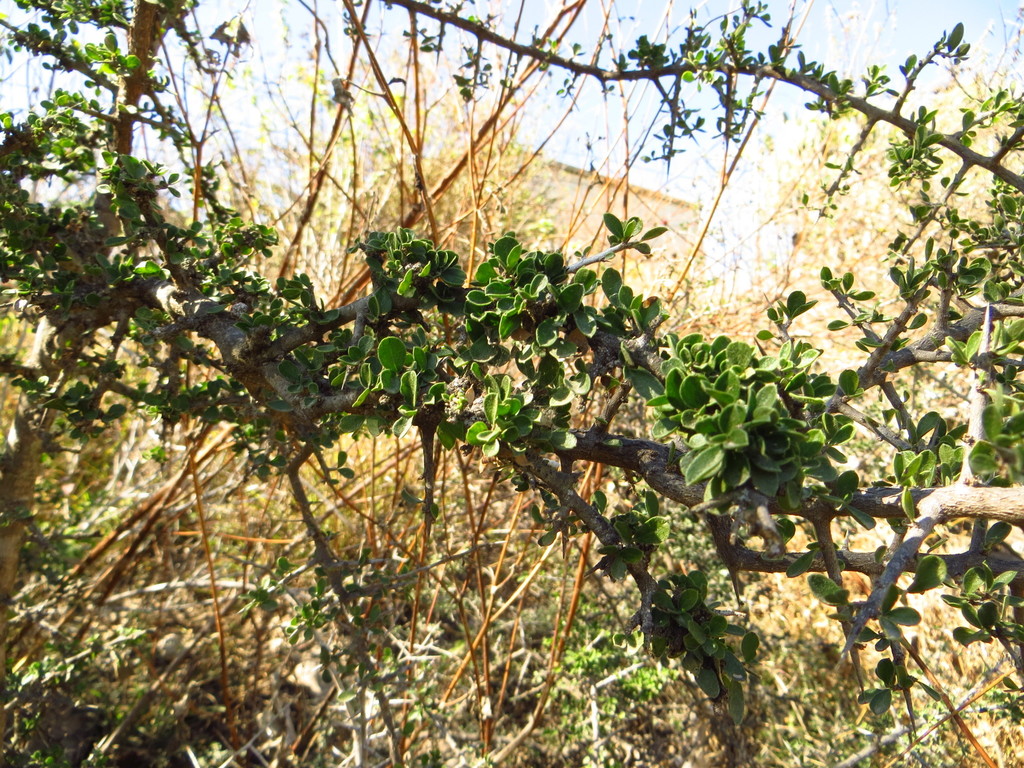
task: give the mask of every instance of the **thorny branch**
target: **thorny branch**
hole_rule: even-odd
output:
[[[703,70],[694,64],[684,63],[634,69],[609,69],[563,57],[532,44],[524,44],[495,32],[481,23],[475,22],[416,0],[391,0],[391,4],[468,32],[478,38],[522,57],[537,60],[549,67],[557,67],[578,76],[590,77],[602,83],[641,81],[657,82],[666,78],[678,81],[685,76],[702,74]],[[740,75],[761,79],[775,80],[789,84],[816,96],[829,105],[852,109],[864,115],[871,124],[887,123],[913,138],[919,124],[902,115],[899,103],[892,109],[881,108],[864,97],[838,93],[821,81],[802,72],[768,64],[736,64],[724,59],[714,71],[727,77]],[[990,156],[979,153],[963,142],[959,133],[942,134],[937,143],[970,165],[983,169],[1020,192],[1024,192],[1024,177],[1002,164],[1006,154],[1024,139],[1024,132],[1017,130],[997,152]]]

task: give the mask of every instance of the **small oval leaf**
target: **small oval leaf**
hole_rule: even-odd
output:
[[[381,340],[378,346],[377,355],[380,362],[384,369],[394,371],[398,371],[404,366],[406,357],[406,350],[405,343],[400,339],[392,335]]]

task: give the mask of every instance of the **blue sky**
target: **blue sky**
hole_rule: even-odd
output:
[[[831,43],[841,41],[845,35],[875,56],[904,55],[904,51],[917,50],[929,46],[946,29],[962,21],[966,28],[965,41],[972,42],[986,40],[998,46],[1003,41],[1005,28],[1019,23],[1020,3],[1016,0],[866,0],[861,2],[845,1],[814,0],[796,2],[796,14],[799,19],[809,7],[807,21],[799,38],[810,55],[816,57],[828,54]],[[691,9],[696,10],[698,21],[706,21],[737,9],[738,0],[706,0],[702,2],[667,3],[663,0],[640,0],[621,4],[619,14],[625,39],[631,39],[657,28],[667,15],[670,27],[676,27],[685,21]],[[780,26],[786,19],[791,3],[787,1],[768,0],[774,26]],[[541,20],[552,5],[541,0],[526,0],[526,17]],[[580,23],[586,34],[597,24],[601,3],[590,0],[587,14]],[[508,7],[518,7],[517,0],[510,0]]]
[[[870,64],[884,64],[897,86],[899,82],[899,67],[910,54],[921,55],[958,22],[965,23],[964,42],[971,43],[974,59],[982,58],[994,67],[1007,65],[997,57],[1021,25],[1019,0],[976,0],[967,3],[950,0],[865,0],[861,2],[834,2],[817,0],[796,3],[796,19],[806,18],[796,38],[808,59],[821,61],[845,76],[857,77]],[[737,8],[739,0],[707,0],[703,2],[670,4],[660,0],[642,0],[628,5],[629,10],[612,21],[616,41],[625,46],[642,34],[664,41],[665,29],[677,30],[687,21],[691,7],[696,9],[698,22],[706,23]],[[605,109],[601,98],[592,87],[581,101],[581,115],[601,115],[601,119],[581,119],[547,146],[551,152],[565,161],[581,166],[600,163],[608,151],[600,134]],[[662,167],[633,166],[637,180],[646,185],[675,186],[680,195],[693,182],[680,175],[692,163],[674,162],[668,179]],[[769,1],[773,27],[750,40],[751,46],[760,50],[777,39],[779,29],[789,16],[790,2]],[[781,85],[773,96],[770,114],[800,114],[807,96]],[[569,42],[586,43],[601,26],[600,3],[594,2],[569,36]],[[537,0],[526,0],[530,25],[543,23],[543,12],[551,6]],[[943,74],[935,68],[930,76],[922,78],[921,85]],[[695,149],[698,156],[712,142],[703,140]],[[613,158],[607,167],[611,173],[622,160]],[[697,103],[703,103],[705,97],[697,96]],[[511,6],[518,7],[518,0],[511,0]]]
[[[1021,0],[868,0],[854,1],[798,0],[795,7],[798,20],[808,8],[806,21],[797,38],[807,56],[851,76],[860,73],[868,63],[886,63],[893,74],[910,53],[924,53],[944,31],[961,21],[965,24],[964,40],[977,49],[998,53],[1021,24]],[[201,13],[213,26],[241,12],[267,55],[283,55],[290,65],[305,63],[307,49],[301,41],[287,35],[295,47],[285,55],[278,42],[284,24],[297,32],[309,28],[309,15],[296,3],[277,0],[202,0]],[[625,50],[641,33],[663,41],[667,30],[679,32],[693,8],[699,21],[706,22],[736,9],[740,0],[710,0],[672,3],[665,0],[619,0],[611,29],[620,48]],[[603,133],[616,131],[616,119],[604,120],[605,101],[593,82],[585,87],[578,119],[570,120],[545,151],[575,165],[601,164],[606,151],[602,147]],[[590,48],[604,20],[600,8],[613,0],[588,0],[587,9],[567,39]],[[527,41],[535,26],[542,26],[557,4],[543,0],[522,0],[524,8],[519,40]],[[502,7],[498,23],[509,30],[519,8],[520,0],[494,0],[466,6],[465,11],[485,16]],[[25,104],[28,92],[18,76],[5,83],[3,75],[18,71],[16,66],[0,68],[0,100],[10,106]],[[339,4],[324,1],[318,10],[330,25],[337,62],[346,60],[340,49],[349,43],[340,33]],[[397,7],[383,13],[370,31],[382,31],[400,45],[399,31],[408,24],[405,12]],[[791,8],[789,0],[770,0],[774,27],[751,43],[758,48],[774,41]],[[799,113],[804,97],[781,86],[773,97],[772,112]],[[541,128],[545,125],[545,106],[558,115],[566,106],[553,95],[562,77],[554,74],[550,96],[530,108]],[[631,128],[633,140],[640,134],[642,118]],[[654,103],[650,98],[636,102],[650,109]],[[607,168],[614,171],[614,158]],[[0,14],[6,10],[0,0]]]

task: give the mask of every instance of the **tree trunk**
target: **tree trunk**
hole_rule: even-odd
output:
[[[8,624],[11,599],[15,591],[21,547],[26,526],[34,508],[35,483],[39,472],[43,441],[38,429],[32,425],[24,406],[15,415],[14,423],[6,438],[3,455],[0,459],[0,529],[0,701],[4,701],[7,661]],[[0,705],[0,744],[5,743],[6,725],[6,708]],[[7,762],[0,753],[0,766]]]

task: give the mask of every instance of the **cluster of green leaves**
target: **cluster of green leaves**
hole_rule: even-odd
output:
[[[613,579],[621,579],[625,577],[628,565],[639,562],[650,555],[655,549],[666,541],[671,533],[671,520],[661,513],[659,498],[652,491],[645,491],[638,502],[628,512],[614,516],[610,521],[623,542],[621,546],[603,547],[598,551],[606,557],[606,570]],[[602,492],[596,492],[595,506],[601,511],[605,509],[607,501]]]
[[[0,113],[0,129],[5,133],[0,158],[5,171],[5,185],[11,181],[23,179],[34,180],[57,178],[67,182],[77,182],[83,173],[90,173],[96,166],[96,153],[90,149],[99,138],[95,124],[82,118],[83,109],[97,110],[101,107],[96,100],[87,100],[82,94],[57,89],[50,98],[40,102],[41,112],[30,112],[22,123],[15,123],[11,112]]]
[[[708,596],[708,577],[701,571],[693,571],[687,574],[674,574],[658,582],[658,589],[653,596],[653,615],[655,635],[651,642],[651,649],[656,655],[677,658],[684,669],[691,673],[703,692],[714,700],[726,694],[730,713],[736,723],[742,722],[744,710],[744,682],[748,679],[746,665],[755,662],[760,641],[757,634],[729,622],[727,618],[715,610],[718,603]],[[727,638],[731,636],[740,638],[739,658]]]
[[[836,446],[852,437],[853,425],[825,413],[825,401],[837,388],[828,376],[811,369],[820,352],[801,342],[785,342],[777,355],[759,355],[750,345],[721,336],[709,342],[697,333],[669,340],[669,355],[664,364],[664,393],[648,401],[659,417],[652,432],[657,439],[682,434],[688,449],[680,460],[680,469],[688,483],[706,482],[706,499],[717,498],[732,490],[748,486],[794,510],[804,500],[804,479],[809,477],[825,484],[838,476],[829,459],[844,460]]]
[[[375,317],[385,315],[392,309],[392,296],[416,297],[423,310],[436,308],[444,313],[461,315],[462,289],[467,277],[459,262],[459,256],[454,251],[438,249],[428,240],[418,237],[409,228],[395,231],[371,233],[359,247],[364,252],[375,290],[371,297],[371,315]]]
[[[562,253],[526,252],[522,244],[511,234],[490,245],[490,256],[479,265],[474,276],[474,285],[466,296],[466,337],[477,350],[467,357],[467,362],[486,362],[499,365],[509,361],[500,351],[502,343],[509,341],[530,341],[529,347],[520,359],[531,360],[536,356],[563,359],[578,352],[578,347],[559,333],[569,315],[579,314],[573,321],[592,333],[594,328],[594,313],[582,305],[583,296],[594,287],[578,279],[570,280]]]
[[[823,287],[833,294],[848,318],[833,320],[828,325],[829,331],[837,331],[852,326],[859,328],[864,336],[855,342],[858,348],[866,352],[885,346],[886,350],[898,350],[909,342],[904,336],[884,342],[881,336],[874,330],[875,326],[891,323],[893,319],[880,310],[876,292],[856,287],[854,275],[849,272],[837,277],[828,266],[821,268],[820,279]],[[920,302],[927,296],[927,284],[933,273],[929,266],[918,270],[911,264],[903,268],[895,266],[890,269],[889,277],[900,291],[901,297],[909,301]],[[899,330],[914,330],[924,325],[928,316],[921,312],[916,314]],[[845,394],[854,394],[852,389]]]
[[[956,640],[966,646],[976,642],[988,642],[995,638],[1002,642],[1024,643],[1024,625],[1017,623],[1014,613],[1024,607],[1024,598],[1011,594],[1008,588],[1016,574],[1010,570],[995,576],[990,567],[984,564],[971,569],[964,575],[959,594],[946,594],[942,596],[946,603],[958,609],[969,625],[955,628],[953,633]],[[986,546],[990,548],[1005,539],[1011,529],[1008,524],[1000,522],[993,525],[986,535]]]
[[[752,51],[747,44],[747,35],[756,27],[769,24],[771,18],[766,4],[755,0],[742,0],[739,8],[719,17],[716,30],[710,25],[700,25],[692,18],[684,40],[673,50],[662,44],[652,44],[644,35],[638,39],[633,49],[620,56],[617,64],[620,69],[626,69],[630,60],[636,63],[633,67],[654,69],[672,67],[683,68],[683,75],[672,84],[672,92],[667,95],[664,107],[669,119],[654,137],[662,142],[660,150],[645,156],[645,160],[669,159],[681,151],[677,143],[680,139],[693,138],[705,130],[707,119],[702,110],[686,108],[683,88],[694,81],[708,87],[716,96],[722,109],[715,123],[717,134],[738,142],[751,118],[760,116],[754,105],[760,93],[757,88],[740,89],[732,71],[752,70],[770,64],[779,66],[784,58],[780,46],[770,46],[768,55]]]
[[[889,652],[889,656],[882,658],[876,667],[876,676],[883,686],[863,689],[857,700],[868,705],[874,714],[881,715],[890,708],[893,692],[908,690],[917,684],[934,698],[938,698],[936,691],[909,673],[903,662],[904,654],[902,647],[906,642],[901,627],[917,626],[921,621],[921,615],[913,607],[898,604],[906,592],[923,592],[936,586],[942,579],[933,580],[930,575],[936,562],[944,569],[944,561],[932,555],[919,569],[919,576],[906,591],[892,585],[885,596],[878,617],[879,630],[867,629],[862,631],[859,640],[866,643],[871,642],[877,652]],[[836,609],[833,618],[851,622],[853,614],[849,590],[842,588],[826,575],[813,574],[808,577],[809,587],[818,599]]]
[[[47,287],[56,281],[62,290],[69,290],[70,277],[66,273],[82,268],[74,263],[78,255],[72,251],[72,245],[89,249],[90,240],[100,246],[103,238],[89,208],[82,206],[52,206],[33,199],[23,182],[58,179],[66,183],[74,183],[95,170],[97,155],[92,148],[96,141],[95,125],[84,119],[79,111],[82,102],[73,95],[61,91],[42,105],[42,111],[30,113],[18,124],[11,112],[0,112],[0,213],[5,224],[0,232],[0,280],[18,280],[25,291]]]
[[[906,603],[906,596],[945,587],[950,591],[942,595],[943,601],[959,610],[969,625],[953,629],[954,640],[966,646],[976,642],[1024,642],[1024,626],[1016,622],[1014,611],[1024,608],[1024,600],[1010,593],[1008,587],[1017,575],[1013,570],[994,575],[987,562],[969,569],[959,584],[948,578],[945,559],[936,555],[925,555],[919,561],[912,581],[905,589],[893,584],[887,591],[878,616],[878,630],[865,628],[858,639],[865,643],[873,643],[876,652],[891,652],[877,664],[876,675],[883,686],[863,690],[858,698],[878,716],[886,712],[892,703],[892,693],[919,687],[937,701],[940,694],[908,671],[902,661],[904,654],[902,648],[907,642],[902,628],[917,626],[922,622],[921,614]],[[854,607],[850,601],[850,593],[824,574],[811,574],[808,579],[812,591],[818,599],[836,609],[835,618],[845,621],[852,621]],[[986,531],[982,549],[987,552],[1001,544],[1011,531],[1009,523],[996,522]]]
[[[757,635],[729,622],[714,609],[718,603],[709,598],[709,579],[703,570],[697,569],[685,574],[674,574],[660,581],[652,595],[652,614],[654,633],[650,640],[650,651],[661,659],[679,659],[683,668],[690,672],[701,689],[713,700],[727,694],[731,714],[737,723],[743,719],[744,699],[742,684],[747,678],[746,665],[755,661],[759,641]],[[662,510],[658,494],[646,490],[630,509],[611,518],[611,522],[621,540],[621,545],[600,547],[599,551],[603,556],[602,566],[613,579],[623,579],[630,565],[649,561],[652,554],[672,537],[674,520]],[[729,636],[741,636],[742,663],[727,640]],[[596,508],[603,513],[608,501],[599,490],[593,500]],[[546,534],[548,543],[554,540],[557,528]],[[628,643],[630,639],[619,634],[618,643]]]
[[[934,427],[934,437],[929,443],[930,447],[901,451],[893,455],[892,463],[893,471],[892,482],[907,489],[913,487],[931,487],[937,485],[948,485],[958,478],[962,469],[964,447],[955,443],[966,431],[962,425],[956,429],[953,435],[942,433],[946,422],[933,412],[928,412],[915,427],[912,423],[909,428],[924,438],[929,428]],[[912,504],[905,511],[913,517]]]
[[[313,407],[327,386],[337,392],[350,391],[356,394],[348,413],[328,415],[325,423],[334,424],[340,432],[355,433],[365,429],[374,435],[387,428],[400,437],[406,433],[422,409],[443,404],[448,396],[440,371],[442,363],[452,355],[442,317],[461,316],[465,275],[454,252],[435,248],[429,241],[416,237],[412,231],[404,229],[393,232],[371,233],[362,244],[374,288],[368,299],[367,325],[358,339],[349,327],[331,331],[326,342],[297,348],[278,366],[281,372],[294,386],[307,388],[300,405]],[[318,304],[307,276],[298,274],[292,281],[302,283],[296,294],[303,304],[314,309]],[[308,321],[330,327],[337,324],[338,310],[319,310],[308,316]],[[448,445],[452,442],[451,429],[440,425],[439,432]],[[292,404],[280,399],[273,404],[280,410],[292,410]],[[395,303],[414,298],[416,303],[399,308]],[[438,323],[427,323],[427,316]]]
[[[891,162],[889,174],[891,186],[900,186],[911,180],[929,179],[942,164],[942,159],[938,152],[938,145],[943,138],[942,134],[936,131],[934,125],[937,112],[922,106],[912,119],[916,126],[913,135],[905,141],[893,142],[889,149],[889,158]]]
[[[544,449],[569,449],[576,444],[569,427],[570,406],[589,397],[596,378],[606,375],[584,356],[602,343],[617,358],[621,340],[642,336],[664,317],[660,301],[645,298],[623,284],[618,271],[607,267],[601,275],[586,267],[569,269],[561,252],[527,251],[514,235],[508,234],[490,245],[488,258],[481,262],[465,296],[465,338],[451,361],[457,373],[471,377],[484,391],[484,418],[470,426],[465,439],[494,456],[498,438],[504,439],[512,450],[521,450],[525,439]],[[604,218],[612,247],[626,244],[643,253],[649,252],[649,241],[665,232],[664,226],[644,231],[642,221],[634,216],[624,222],[609,213]],[[490,371],[513,363],[523,382],[516,387],[505,375],[493,376]],[[641,368],[631,367],[627,375],[640,378],[643,387],[652,386]],[[607,300],[603,305],[595,300],[599,287]]]
[[[526,250],[512,234],[493,243],[469,286],[454,252],[439,249],[407,230],[371,234],[362,245],[375,287],[368,299],[367,323],[359,339],[347,328],[330,331],[338,310],[322,310],[306,275],[280,282],[273,292],[249,277],[246,270],[221,264],[212,280],[226,305],[231,294],[256,296],[254,310],[239,319],[240,328],[266,326],[271,339],[281,330],[301,322],[322,324],[329,333],[327,340],[295,349],[278,364],[278,371],[289,383],[290,399],[275,398],[270,404],[276,411],[315,406],[327,382],[333,391],[351,391],[356,395],[348,411],[335,419],[341,432],[388,429],[403,436],[417,419],[430,421],[446,448],[462,439],[494,456],[502,443],[521,451],[527,439],[544,448],[569,448],[575,443],[569,428],[569,404],[590,394],[593,379],[582,357],[594,336],[603,330],[625,334],[646,326],[661,312],[659,306],[634,295],[613,272],[605,273],[604,288],[614,294],[613,306],[600,311],[584,300],[602,285],[590,269],[568,270],[563,254]],[[617,243],[638,233],[643,226],[637,218],[624,223],[614,220]],[[481,417],[467,428],[457,415],[472,406]],[[512,363],[520,375],[518,383],[506,370]],[[643,235],[649,240],[665,230],[658,227]],[[474,392],[482,395],[477,403],[467,395]],[[462,318],[461,326],[451,326],[452,318]]]
[[[0,198],[0,205],[8,216],[0,241],[4,277],[16,280],[21,295],[32,295],[37,292],[53,293],[54,286],[66,311],[76,302],[95,308],[108,297],[112,286],[123,285],[137,277],[167,276],[161,267],[143,255],[144,249],[155,239],[190,237],[194,232],[178,230],[166,224],[156,201],[162,193],[177,195],[178,174],[166,175],[161,166],[132,157],[104,153],[98,190],[109,197],[111,210],[117,214],[126,235],[112,238],[91,207],[69,206],[49,206],[29,201],[27,194],[19,190]],[[81,284],[86,290],[75,290]]]
[[[1000,395],[993,403],[985,407],[982,419],[986,438],[976,441],[969,454],[970,466],[976,475],[987,480],[990,484],[1007,486],[1021,482],[1024,477],[1024,410],[1019,396]]]
[[[341,417],[340,423],[342,431],[353,432],[364,426],[374,430],[373,423],[381,418],[390,420],[390,430],[397,436],[403,436],[408,431],[421,409],[444,404],[447,396],[447,389],[439,374],[439,363],[448,354],[443,350],[436,350],[422,328],[415,328],[406,339],[389,335],[379,340],[375,354],[368,354],[372,344],[371,337],[365,336],[340,359],[332,380],[333,386],[343,386],[350,372],[346,365],[353,365],[357,371],[356,378],[362,391],[353,403],[354,413]],[[441,424],[438,428],[443,441],[450,447],[454,439],[448,426]],[[360,409],[372,400],[377,405],[371,412],[361,413]]]
[[[131,240],[132,235],[148,225],[159,226],[165,222],[158,210],[158,199],[163,191],[175,198],[180,194],[174,185],[180,176],[174,172],[166,176],[164,169],[153,162],[128,155],[117,155],[111,152],[104,152],[104,162],[97,191],[110,196],[111,209],[118,215],[125,232],[125,238],[113,238],[107,245],[120,245]]]
[[[533,400],[532,392],[528,389],[518,389],[514,387],[510,375],[485,376],[483,382],[487,388],[483,401],[483,420],[473,422],[466,431],[465,439],[468,444],[479,447],[485,456],[492,457],[497,455],[503,442],[507,445],[517,445],[532,434],[541,414],[540,409],[529,407]],[[563,431],[562,443],[567,444],[572,437]]]
[[[595,292],[598,284],[595,272],[586,268],[570,273],[560,252],[527,251],[513,235],[506,235],[490,245],[489,257],[480,263],[465,298],[465,340],[453,361],[457,372],[471,377],[484,387],[484,418],[471,426],[466,439],[493,454],[498,437],[522,439],[528,437],[552,448],[571,448],[575,440],[568,431],[570,403],[589,394],[593,382],[581,355],[589,346],[589,339],[609,323],[585,298]],[[491,376],[489,370],[513,364],[527,384],[521,388],[514,388],[508,376]]]

